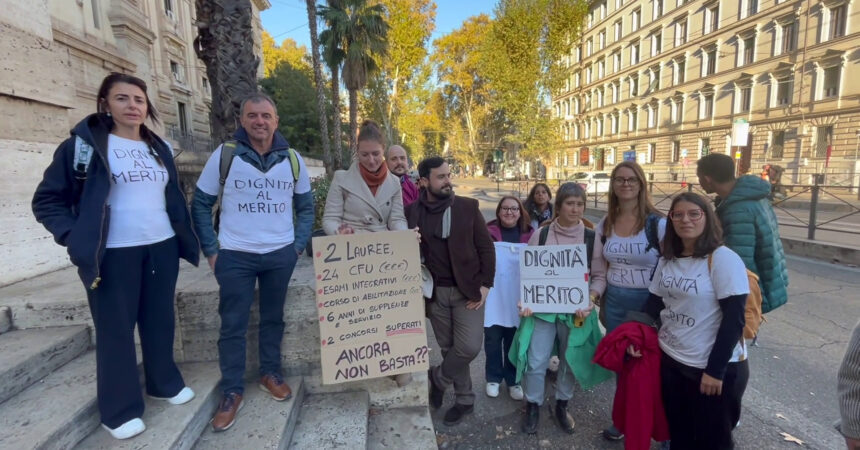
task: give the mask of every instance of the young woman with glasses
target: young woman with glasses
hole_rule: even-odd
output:
[[[503,380],[508,388],[509,396],[515,400],[523,400],[523,392],[520,384],[516,382],[516,369],[507,356],[512,344],[514,335],[519,324],[519,318],[516,295],[506,295],[505,290],[518,291],[520,286],[506,282],[511,280],[510,273],[517,273],[519,269],[518,258],[496,258],[496,279],[487,299],[485,309],[484,330],[485,336],[484,343],[486,359],[485,367],[486,381],[486,394],[490,397],[498,397],[499,387]],[[511,196],[504,196],[496,207],[496,218],[487,223],[489,233],[494,242],[518,243],[527,243],[533,232],[529,215],[518,198]],[[497,252],[504,251],[497,246]]]
[[[739,256],[723,244],[721,228],[709,200],[695,193],[683,193],[674,198],[669,215],[670,223],[667,228],[663,254],[650,287],[650,294],[645,311],[661,323],[658,332],[662,358],[660,371],[662,396],[670,431],[672,449],[733,449],[732,430],[738,422],[741,408],[741,399],[749,377],[746,346],[742,337],[746,299],[749,289],[745,266]],[[638,349],[628,348],[628,354],[633,357],[640,357]]]
[[[596,234],[592,268],[592,279],[591,289],[597,293],[595,303],[599,305],[601,319],[608,333],[625,321],[628,312],[642,310],[648,298],[648,288],[660,255],[660,243],[665,232],[666,221],[653,205],[645,183],[645,175],[641,167],[634,162],[625,161],[618,164],[611,173],[607,215],[595,227]],[[604,430],[603,436],[609,440],[621,440],[624,434],[613,425]]]

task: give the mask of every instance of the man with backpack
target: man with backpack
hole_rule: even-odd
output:
[[[231,427],[242,404],[246,355],[246,336],[250,311],[255,295],[255,286],[259,280],[260,325],[259,330],[260,388],[278,401],[288,400],[293,393],[282,377],[280,348],[284,330],[283,311],[288,285],[298,257],[308,243],[314,218],[313,200],[307,169],[302,159],[277,130],[278,118],[274,102],[267,96],[256,92],[243,100],[240,109],[240,127],[231,139],[217,148],[207,162],[199,178],[192,205],[192,215],[201,246],[220,286],[219,312],[221,325],[218,343],[222,398],[211,424],[216,432]],[[212,211],[217,202],[218,207],[214,222],[220,224],[216,234]]]
[[[697,172],[699,183],[707,193],[717,193],[716,212],[722,226],[725,245],[739,255],[748,269],[759,277],[762,298],[761,313],[768,313],[787,302],[788,277],[785,258],[778,228],[778,221],[769,200],[771,184],[757,176],[747,175],[735,179],[735,166],[731,156],[713,153],[701,158],[697,163]]]

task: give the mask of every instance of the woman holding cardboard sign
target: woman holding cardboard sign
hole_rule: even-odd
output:
[[[539,409],[543,403],[546,372],[557,338],[560,363],[557,376],[556,401],[553,416],[563,431],[573,434],[574,420],[567,410],[567,403],[572,398],[575,378],[586,389],[608,378],[610,373],[590,362],[597,344],[602,336],[596,317],[590,314],[594,304],[589,299],[589,307],[574,314],[536,313],[520,305],[522,318],[508,358],[517,365],[517,382],[522,377],[527,408],[522,425],[523,432],[530,434],[536,433],[539,420]],[[585,243],[587,247],[593,247],[594,232],[587,228],[582,217],[585,209],[586,194],[582,187],[574,183],[565,183],[556,194],[555,219],[534,233],[529,240],[529,246],[546,245],[569,245]]]
[[[384,138],[378,124],[368,119],[360,127],[357,142],[357,159],[347,171],[340,170],[335,172],[326,200],[322,226],[327,235],[348,234],[383,231],[406,230],[408,225],[404,215],[401,184],[398,177],[390,172],[384,159]],[[410,374],[401,374],[392,377],[401,388],[412,380]]]

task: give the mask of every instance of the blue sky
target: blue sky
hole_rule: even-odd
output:
[[[261,13],[261,17],[264,29],[270,33],[278,44],[288,37],[297,41],[299,45],[309,46],[310,41],[305,2],[298,0],[270,0],[271,8]],[[483,13],[491,15],[496,2],[495,0],[436,0],[437,7],[436,16],[436,27],[430,41],[460,27],[463,21],[469,17]]]

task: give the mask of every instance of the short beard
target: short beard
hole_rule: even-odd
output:
[[[453,189],[449,187],[449,191],[447,193],[443,192],[442,191],[441,189],[437,191],[432,188],[428,188],[429,193],[433,195],[433,197],[437,198],[438,199],[446,199],[453,195]]]

